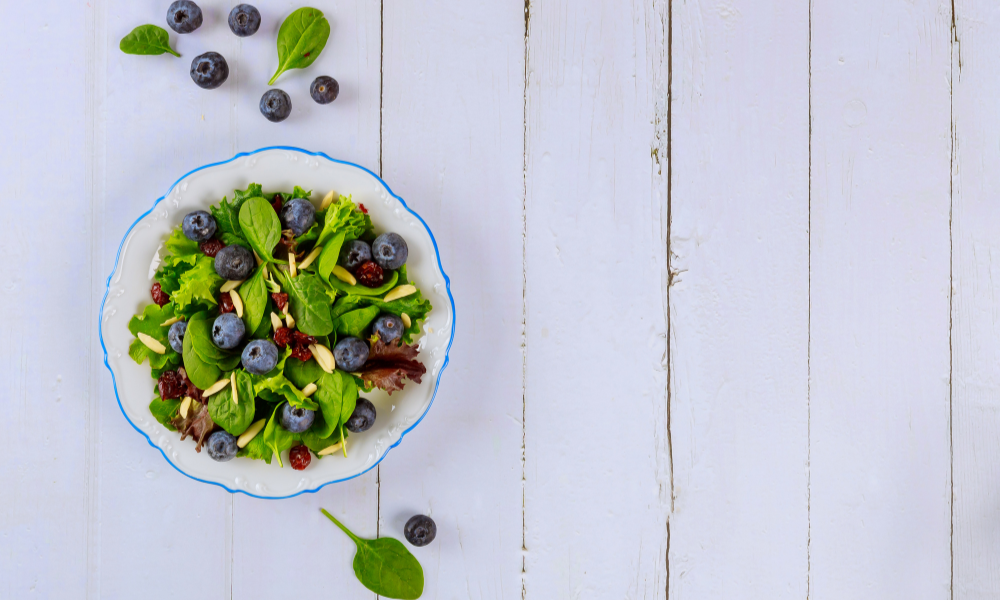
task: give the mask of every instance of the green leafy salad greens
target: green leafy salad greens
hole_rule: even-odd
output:
[[[179,224],[162,245],[152,293],[154,301],[129,320],[129,331],[135,336],[128,353],[137,364],[149,363],[154,381],[154,397],[148,409],[161,425],[196,439],[198,451],[208,434],[221,429],[238,438],[237,456],[283,464],[281,452],[303,445],[319,458],[347,453],[347,424],[359,403],[359,394],[379,387],[390,392],[401,389],[405,378],[418,383],[425,369],[416,359],[415,340],[432,305],[407,277],[406,265],[381,271],[381,280],[360,282],[342,267],[341,247],[355,239],[371,243],[377,234],[367,212],[348,197],[327,195],[307,229],[296,236],[292,229],[283,229],[279,209],[296,198],[310,201],[311,192],[296,186],[291,193],[265,193],[260,184],[251,184],[209,208],[215,226],[211,240],[194,241]],[[252,251],[257,263],[243,281],[228,281],[218,273],[215,256],[221,248],[234,244]],[[245,368],[243,350],[253,340],[269,340],[278,348],[278,359],[272,371],[260,375]],[[333,352],[338,341],[351,337],[364,341],[371,350],[362,366],[349,373],[336,367]],[[212,325],[223,312],[236,312],[246,330],[237,347],[228,349],[216,345]],[[285,402],[295,408],[314,412],[314,419],[306,430],[294,433],[283,426],[279,415]],[[384,340],[373,331],[376,320],[387,314],[404,326],[397,340]],[[185,323],[182,339],[171,339],[171,325]]]

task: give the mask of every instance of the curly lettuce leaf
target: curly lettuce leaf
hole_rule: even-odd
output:
[[[220,288],[224,281],[215,271],[213,258],[201,254],[197,259],[195,265],[180,276],[178,289],[170,296],[176,307],[176,311],[182,314],[192,314],[197,311],[197,307],[204,307],[217,304],[217,296]]]
[[[340,196],[339,200],[328,208],[325,214],[323,228],[316,242],[317,247],[324,245],[338,233],[344,233],[344,240],[347,241],[360,238],[367,232],[373,229],[370,218],[356,207],[350,196]]]

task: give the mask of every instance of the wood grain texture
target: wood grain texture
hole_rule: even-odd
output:
[[[387,0],[384,4],[383,176],[390,184],[433,228],[456,303],[456,338],[440,391],[426,418],[380,466],[380,534],[401,538],[405,521],[417,513],[435,518],[439,533],[432,545],[412,550],[424,566],[426,599],[495,599],[520,597],[522,556],[521,547],[523,361],[521,349],[522,287],[524,36],[523,4],[486,1],[412,3],[405,0]]]
[[[1000,117],[996,114],[994,98],[1000,82],[1000,59],[995,49],[1000,23],[1000,11],[995,3],[973,0],[955,2],[956,19],[952,61],[954,147],[953,152],[953,333],[954,536],[953,540],[954,598],[964,600],[996,598],[1000,590],[1000,506],[996,500],[1000,487],[1000,474],[996,466],[1000,457],[1000,340],[997,315],[1000,308],[1000,259],[1000,240],[1000,216],[997,136],[1000,132]]]
[[[808,207],[809,165],[808,4],[760,0],[731,5],[674,3],[674,55],[671,152],[673,180],[671,199],[671,337],[672,429],[675,499],[670,545],[671,599],[728,598],[806,598],[808,509],[807,482],[808,454],[807,359],[808,329]]]
[[[664,201],[654,159],[659,80],[662,41],[668,24],[661,5],[603,0],[559,1],[533,3],[530,13],[527,111],[525,300],[526,308],[525,475],[526,599],[631,597],[664,598],[666,591],[667,516],[670,494],[667,435],[663,269],[666,243]]]
[[[948,1],[920,0],[911,4],[854,1],[814,3],[812,18],[811,384],[811,598],[950,598],[949,330],[950,9]]]

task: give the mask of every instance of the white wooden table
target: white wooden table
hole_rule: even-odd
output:
[[[277,84],[293,96],[293,117],[279,125],[264,121],[256,106],[277,63],[274,39],[279,22],[299,1],[258,0],[265,24],[256,36],[240,40],[223,23],[234,1],[201,1],[206,23],[196,34],[170,38],[184,58],[125,56],[117,41],[139,23],[163,24],[168,0],[2,0],[4,60],[0,61],[0,315],[0,598],[373,598],[351,574],[354,546],[317,511],[325,506],[362,534],[399,536],[406,517],[428,512],[440,527],[436,543],[414,551],[425,567],[427,599],[982,599],[1000,597],[1000,8],[994,0],[531,0],[313,0],[333,21],[329,45],[312,69],[287,73]],[[439,397],[427,418],[375,472],[289,501],[261,501],[195,482],[174,471],[119,414],[97,339],[98,307],[118,244],[129,224],[186,171],[243,151],[282,143],[369,165],[425,218],[437,236],[457,304],[457,337]],[[232,73],[222,89],[201,91],[187,77],[191,58],[210,49],[226,56]],[[319,73],[339,79],[341,98],[324,108],[309,100],[306,86]]]

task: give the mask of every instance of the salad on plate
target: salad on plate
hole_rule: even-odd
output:
[[[188,213],[160,248],[151,294],[153,302],[129,320],[128,329],[134,336],[128,355],[139,365],[148,361],[155,384],[149,411],[164,427],[194,441],[197,450],[220,462],[242,457],[283,465],[284,450],[293,469],[306,469],[313,458],[348,453],[348,434],[365,432],[376,420],[376,406],[360,395],[378,388],[390,394],[403,389],[408,379],[419,385],[426,370],[413,343],[432,306],[406,274],[407,244],[400,234],[376,230],[363,205],[356,205],[350,197],[328,192],[318,208],[310,200],[311,193],[296,186],[291,193],[265,193],[257,183],[206,209]]]

